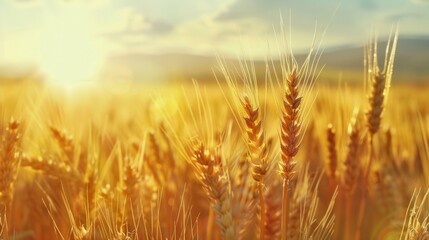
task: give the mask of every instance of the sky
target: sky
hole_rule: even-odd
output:
[[[110,56],[134,53],[150,54],[181,53],[204,55],[237,55],[244,51],[255,57],[264,57],[276,43],[276,34],[278,35],[281,15],[284,19],[286,31],[291,32],[293,48],[299,51],[307,49],[311,44],[315,30],[319,37],[326,30],[323,40],[323,46],[328,47],[350,45],[362,45],[367,40],[372,27],[382,36],[388,34],[393,24],[399,22],[400,36],[421,37],[429,37],[429,0],[179,0],[1,0],[0,5],[0,65],[15,64],[36,64],[45,68],[53,74],[71,72],[78,66],[84,75],[100,66],[104,60]]]

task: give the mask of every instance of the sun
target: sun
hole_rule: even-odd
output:
[[[59,20],[57,19],[49,23],[41,32],[41,48],[38,64],[43,74],[50,80],[56,83],[65,84],[71,84],[90,80],[94,80],[101,67],[103,56],[101,49],[101,45],[97,40],[96,36],[92,30],[83,23],[78,21],[74,18],[70,19],[65,18]]]

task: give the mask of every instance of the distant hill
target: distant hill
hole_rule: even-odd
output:
[[[211,56],[204,56],[181,54],[147,55],[138,54],[115,56],[109,59],[105,69],[104,77],[113,80],[124,78],[137,79],[145,81],[162,81],[166,80],[187,81],[193,78],[202,81],[213,81],[214,77],[212,69],[218,66],[216,58]],[[394,70],[394,81],[429,81],[429,39],[419,38],[413,39],[399,39]],[[364,50],[363,47],[326,48],[319,64],[325,66],[320,77],[322,81],[329,80],[336,80],[341,74],[343,79],[348,78],[348,79],[357,81],[362,79]],[[255,66],[260,77],[263,77],[265,66],[264,60],[255,60]],[[382,56],[386,42],[379,43],[380,58]],[[238,66],[238,60],[230,58],[225,60],[230,64]],[[303,59],[305,55],[297,55],[298,62]]]
[[[425,80],[429,81],[429,39],[399,39],[396,54],[394,69],[394,78],[403,81],[423,81]],[[348,48],[325,52],[322,57],[321,61],[326,67],[328,71],[362,71],[363,67],[363,61],[364,51],[363,47],[356,47],[352,48]],[[386,42],[379,44],[379,54],[380,60],[384,53]]]

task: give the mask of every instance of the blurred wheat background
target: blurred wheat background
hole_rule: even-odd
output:
[[[428,1],[344,1],[340,4],[331,0],[308,6],[308,2],[250,1],[191,2],[137,1],[35,1],[0,1],[0,45],[0,239],[315,239],[429,239],[429,89],[427,85],[429,76]],[[313,16],[303,20],[303,11]],[[316,19],[321,19],[321,25],[314,26]]]

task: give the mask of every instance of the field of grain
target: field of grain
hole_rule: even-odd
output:
[[[429,239],[426,191],[429,184],[429,94],[426,85],[396,84],[392,70],[393,58],[388,54],[386,67],[383,73],[384,54],[380,55],[378,64],[369,48],[365,78],[361,83],[350,84],[345,80],[329,84],[317,82],[317,55],[303,63],[295,63],[289,54],[280,63],[280,69],[268,64],[264,79],[257,79],[251,64],[244,62],[239,66],[230,66],[220,61],[214,72],[218,81],[204,84],[195,81],[184,85],[167,84],[155,87],[142,83],[116,83],[88,85],[66,88],[28,79],[2,82],[0,89],[0,239],[285,239]]]

